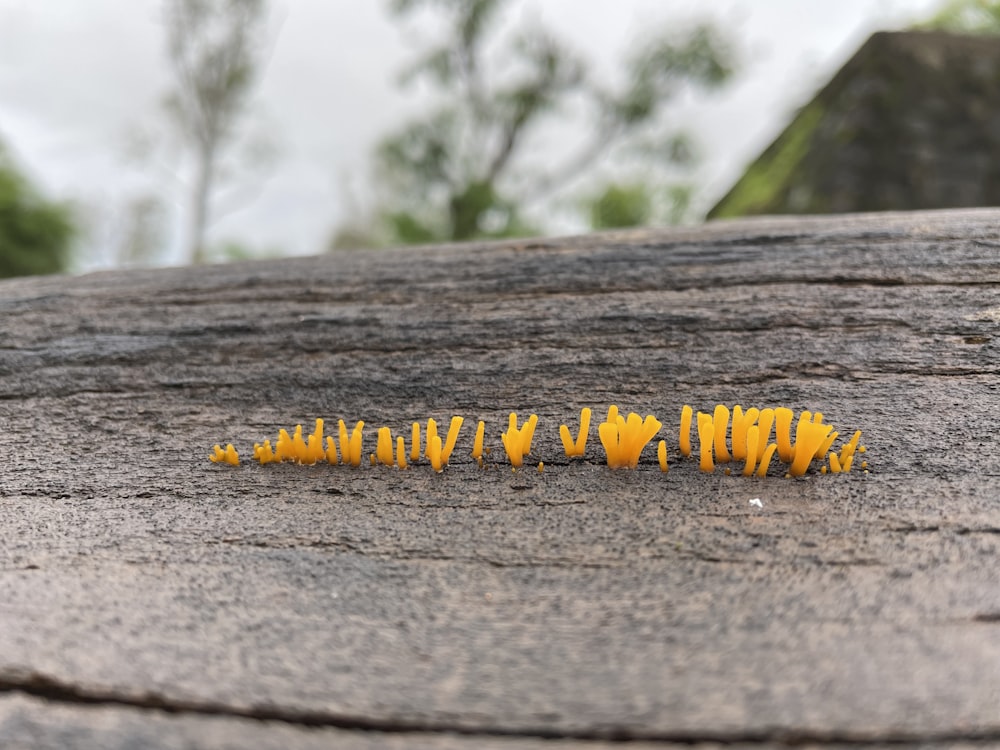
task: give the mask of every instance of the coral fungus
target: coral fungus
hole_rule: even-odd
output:
[[[691,427],[696,424],[699,449],[699,470],[713,473],[717,464],[738,463],[738,467],[723,466],[725,474],[766,477],[775,456],[786,465],[786,476],[800,477],[809,473],[816,461],[822,474],[850,473],[856,454],[866,452],[858,430],[838,449],[833,449],[839,433],[825,421],[821,412],[800,411],[798,418],[790,408],[747,408],[718,404],[709,412],[695,412],[690,405],[682,406],[678,451],[683,458],[692,455]],[[299,424],[290,432],[282,427],[276,437],[253,445],[253,458],[263,465],[284,462],[308,465],[321,463],[360,466],[362,461],[364,421],[358,421],[350,431],[343,419],[338,420],[337,436],[324,436],[324,420],[316,419],[314,431],[307,435]],[[442,472],[456,448],[464,418],[452,416],[446,437],[439,435],[435,419],[428,419],[422,446],[420,422],[412,422],[409,462],[403,435],[394,436],[388,426],[379,427],[376,450],[370,454],[370,463],[405,469],[424,458],[434,471]],[[617,406],[610,405],[606,419],[597,428],[609,468],[638,468],[644,447],[655,438],[663,424],[652,415],[620,414]],[[511,412],[501,440],[510,464],[515,468],[523,467],[525,457],[530,454],[539,416],[533,414],[519,427],[516,413]],[[559,433],[567,458],[583,457],[591,420],[591,409],[583,408],[580,414],[580,428],[575,438],[567,425],[559,425]],[[490,450],[485,444],[486,422],[479,420],[470,454],[481,467]],[[239,455],[231,443],[224,449],[216,444],[208,458],[213,462],[239,466]],[[657,462],[662,472],[668,472],[668,448],[665,440],[657,442]],[[867,474],[867,461],[860,462]],[[540,472],[545,463],[538,461]]]
[[[588,438],[591,418],[592,413],[590,408],[585,407],[581,410],[580,421],[580,428],[575,441],[572,437],[568,426],[564,425],[559,425],[560,437],[566,453],[567,457],[580,457],[584,456],[586,443]]]
[[[239,465],[239,458],[237,452],[232,444],[227,444],[224,451],[219,444],[213,445],[213,452],[209,456],[210,461],[214,463],[226,463],[234,466]]]
[[[606,453],[608,466],[612,468],[636,468],[643,448],[650,442],[663,425],[653,415],[647,415],[644,420],[639,414],[633,412],[623,418],[618,412],[617,406],[612,405],[609,409],[606,421],[600,424],[598,428],[599,436]]]
[[[523,457],[530,454],[533,436],[538,422],[538,416],[533,413],[519,429],[517,425],[517,414],[512,412],[509,416],[508,427],[507,431],[501,434],[502,442],[511,465],[515,468],[520,468],[523,464]]]

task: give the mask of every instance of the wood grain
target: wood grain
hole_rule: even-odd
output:
[[[523,747],[610,743],[839,744],[1000,742],[1000,384],[1000,210],[719,222],[695,229],[626,232],[569,239],[347,253],[307,259],[6,281],[0,292],[0,745],[54,747],[205,746],[290,746]],[[684,403],[706,411],[718,403],[819,410],[844,433],[862,429],[871,473],[760,480],[698,472],[696,461],[677,456],[677,422]],[[246,458],[253,442],[317,418],[366,421],[366,456],[382,424],[408,435],[411,421],[467,419],[451,464],[441,475],[420,464],[405,473],[384,467],[213,465],[206,458],[213,443],[233,442]],[[636,471],[608,470],[593,427],[585,461],[564,458],[557,428],[591,405],[597,422],[610,403],[663,420],[672,469],[662,475],[650,446]],[[500,434],[510,411],[540,416],[533,454],[546,468],[513,472],[501,462]],[[468,454],[479,418],[493,452],[482,470]]]

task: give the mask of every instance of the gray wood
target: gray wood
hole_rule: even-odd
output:
[[[256,726],[261,746],[312,745],[321,731],[362,748],[392,735],[400,745],[530,747],[545,740],[747,743],[1000,743],[1000,432],[996,417],[1000,403],[1000,210],[721,222],[690,230],[638,231],[561,240],[347,253],[310,259],[6,281],[0,289],[0,745],[10,746],[40,721],[50,744],[75,735],[81,747],[184,746],[179,738],[202,737],[204,747],[236,746]],[[677,458],[677,421],[684,402],[706,411],[717,403],[818,409],[843,432],[862,429],[871,473],[760,479],[699,473],[695,461]],[[453,413],[467,418],[452,464],[439,476],[426,467],[258,466],[247,460],[251,443],[315,418],[366,420],[366,455],[381,424],[407,432],[412,420],[447,422]],[[636,471],[609,471],[593,428],[585,461],[562,459],[557,427],[591,405],[597,422],[608,404],[660,417],[671,451],[671,471],[662,475],[650,447]],[[514,472],[501,462],[500,434],[510,410],[540,415],[534,453],[546,466]],[[476,419],[486,419],[492,453],[484,471],[468,456]],[[211,444],[232,441],[245,457],[238,469],[208,462]],[[138,715],[160,727],[136,739]]]

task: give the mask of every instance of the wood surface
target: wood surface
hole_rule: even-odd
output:
[[[1000,210],[725,221],[691,229],[624,232],[566,239],[344,253],[314,258],[0,282],[0,747],[329,747],[526,748],[690,745],[948,745],[1000,743]],[[677,454],[680,406],[709,411],[718,403],[820,410],[844,435],[862,429],[869,471],[795,479],[708,475]],[[251,444],[301,423],[365,420],[366,457],[381,425],[408,436],[411,421],[466,419],[448,469],[255,464]],[[663,475],[650,445],[635,471],[609,470],[595,428],[611,403],[662,420],[672,468]],[[531,466],[515,473],[504,461],[499,439],[510,412],[539,415]],[[584,405],[596,415],[584,461],[564,457],[557,426],[575,426]],[[469,456],[476,421],[483,419],[491,452],[483,469]],[[210,446],[230,441],[242,452],[239,468],[209,463]]]

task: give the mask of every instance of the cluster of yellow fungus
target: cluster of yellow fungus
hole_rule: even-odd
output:
[[[291,437],[285,429],[280,429],[273,448],[270,440],[265,440],[263,444],[255,443],[253,447],[253,457],[262,464],[278,462],[292,462],[305,465],[311,465],[322,462],[333,464],[341,463],[359,466],[361,462],[364,421],[358,421],[350,434],[343,420],[338,422],[339,455],[334,439],[323,435],[324,423],[323,419],[317,419],[313,433],[304,438],[301,424],[297,425]]]
[[[227,444],[224,451],[219,444],[213,445],[213,452],[209,456],[210,461],[214,463],[225,463],[236,466],[239,466],[239,457],[237,452],[232,444]]]
[[[617,406],[613,405],[609,409],[606,421],[600,424],[598,430],[600,439],[606,453],[608,467],[613,468],[624,468],[633,469],[637,467],[642,450],[659,431],[662,426],[661,422],[651,415],[647,415],[644,420],[639,414],[632,412],[626,417],[619,415]]]
[[[821,468],[821,472],[850,472],[856,451],[863,451],[865,446],[859,446],[861,432],[857,431],[838,453],[830,450],[839,434],[830,424],[823,423],[822,412],[801,411],[792,433],[793,411],[785,407],[743,410],[738,404],[731,411],[725,405],[717,405],[712,414],[697,412],[696,422],[699,445],[699,466],[703,472],[713,472],[716,463],[743,462],[741,473],[745,476],[756,474],[761,477],[766,475],[775,453],[781,462],[788,464],[787,475],[794,477],[803,476],[815,460],[829,460]],[[684,405],[681,416],[679,448],[682,456],[690,456],[692,452],[690,436],[693,413],[691,406]],[[771,443],[772,428],[775,439]]]
[[[519,468],[523,465],[523,457],[531,453],[531,446],[538,419],[537,415],[532,414],[519,429],[517,425],[517,414],[512,412],[509,416],[507,431],[501,434],[502,443],[512,467]]]
[[[739,404],[730,409],[721,403],[710,413],[695,412],[689,405],[682,406],[678,448],[682,458],[694,454],[691,436],[692,426],[697,430],[699,467],[703,472],[713,472],[717,464],[742,463],[741,475],[765,477],[775,456],[787,466],[787,476],[804,476],[816,460],[821,462],[822,474],[850,472],[856,453],[865,453],[858,430],[838,451],[832,450],[838,434],[819,412],[802,411],[796,420],[792,410],[784,407],[744,410]],[[289,462],[306,465],[322,463],[360,466],[362,462],[364,421],[358,421],[350,431],[343,420],[338,421],[337,439],[324,435],[324,420],[317,419],[313,433],[304,436],[301,424],[291,433],[281,428],[274,444],[269,440],[254,445],[253,456],[259,463]],[[450,462],[464,419],[454,415],[444,439],[438,433],[435,419],[427,419],[422,452],[420,422],[412,423],[409,453],[403,435],[393,436],[390,427],[379,427],[376,450],[369,456],[371,464],[405,469],[423,457],[437,473]],[[652,415],[620,414],[617,406],[611,405],[597,431],[610,469],[636,469],[644,449],[659,433],[663,424]],[[507,428],[500,436],[510,466],[519,469],[530,452],[539,417],[533,414],[519,427],[516,413],[510,413]],[[566,425],[560,425],[559,432],[567,458],[584,457],[590,429],[591,409],[583,408],[580,415],[580,427],[575,439]],[[488,449],[485,445],[485,422],[478,421],[471,455],[482,468]],[[239,455],[231,443],[224,450],[217,444],[209,456],[211,462],[239,465]],[[667,441],[660,439],[657,446],[657,461],[662,472],[668,471]]]
[[[271,440],[254,444],[253,457],[261,464],[289,462],[305,465],[311,465],[322,462],[358,466],[362,464],[364,421],[358,421],[350,432],[343,419],[338,421],[338,440],[324,434],[324,420],[317,419],[313,433],[304,437],[302,426],[298,424],[291,435],[281,428],[273,446]],[[425,444],[426,450],[425,456],[435,471],[441,471],[448,462],[457,442],[460,429],[464,421],[463,417],[455,416],[451,420],[445,440],[438,435],[436,422],[432,418],[427,421]],[[382,464],[403,469],[408,467],[405,440],[401,434],[394,439],[390,427],[381,427],[378,431],[376,451],[369,456],[371,465]],[[421,428],[417,421],[412,424],[409,460],[415,463],[421,456]],[[238,465],[238,455],[230,444],[225,451],[216,445],[210,460]]]

